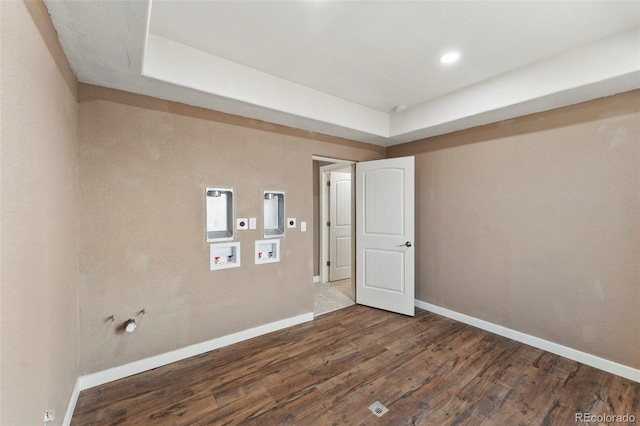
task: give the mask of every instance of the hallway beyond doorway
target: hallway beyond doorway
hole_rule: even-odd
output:
[[[355,293],[353,284],[351,279],[347,279],[338,281],[323,283],[314,283],[314,316],[320,315],[353,305],[355,298]]]

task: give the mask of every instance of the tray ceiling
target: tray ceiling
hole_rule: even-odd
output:
[[[62,44],[79,81],[133,92],[318,132],[388,146],[622,92],[640,87],[640,1],[531,2],[343,1],[52,1],[46,2]],[[439,63],[439,56],[451,51],[460,52],[460,59],[452,64]],[[406,108],[403,112],[393,111],[399,104]]]

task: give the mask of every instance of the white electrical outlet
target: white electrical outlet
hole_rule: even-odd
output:
[[[237,221],[237,229],[240,230],[244,230],[248,229],[249,223],[249,222],[247,218],[238,218]]]
[[[50,423],[54,421],[55,415],[55,411],[53,410],[45,410],[44,415],[44,423]]]
[[[287,228],[296,228],[296,219],[294,218],[287,218]]]

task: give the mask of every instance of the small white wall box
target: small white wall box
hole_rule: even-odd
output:
[[[259,240],[255,241],[255,264],[259,264],[279,262],[280,260],[280,239],[274,239],[272,240]]]
[[[226,243],[210,244],[210,270],[215,270],[240,267],[241,263],[241,259],[240,242],[230,242]]]
[[[264,205],[264,238],[280,238],[284,237],[285,227],[285,213],[284,209],[285,201],[285,196],[284,192],[276,191],[264,191],[263,197]]]
[[[206,242],[224,241],[233,240],[233,235],[234,198],[232,189],[216,188],[211,188],[207,187],[205,192],[206,206]]]

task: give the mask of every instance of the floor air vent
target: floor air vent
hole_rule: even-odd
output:
[[[390,410],[378,401],[376,401],[368,407],[376,416],[380,417]]]

